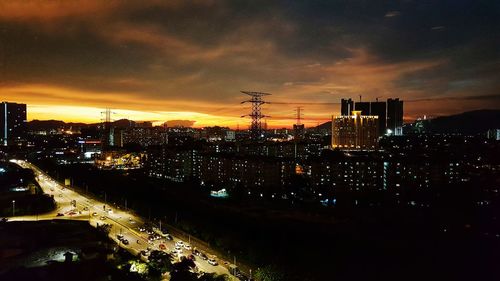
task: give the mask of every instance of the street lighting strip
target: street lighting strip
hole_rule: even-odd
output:
[[[101,217],[106,217],[105,224],[108,220],[113,226],[109,234],[110,238],[118,243],[119,246],[136,255],[148,247],[159,249],[159,244],[170,244],[165,250],[174,248],[174,242],[181,240],[176,237],[171,241],[166,240],[156,244],[156,241],[151,242],[140,233],[133,229],[133,226],[129,226],[117,220],[128,217],[134,220],[137,224],[144,223],[143,219],[128,213],[122,210],[114,210],[111,214],[102,209],[96,207],[96,204],[105,206],[105,204],[95,199],[89,198],[75,191],[62,186],[34,165],[26,161],[18,160],[13,162],[24,168],[31,168],[37,176],[37,180],[44,193],[51,194],[57,192],[50,189],[54,186],[60,188],[60,193],[53,196],[58,204],[58,208],[51,213],[43,215],[40,219],[54,219],[54,215],[60,212],[64,213],[64,209],[68,206],[63,206],[63,203],[72,206],[72,199],[76,202],[75,206],[79,206],[83,210],[86,206],[88,209],[88,219],[82,218],[83,214],[67,215],[56,218],[74,220],[87,220],[91,226],[97,227],[99,219],[93,220],[90,212],[94,211]],[[210,265],[206,262],[195,261],[197,267],[205,272],[213,272],[219,274],[227,274],[231,280],[239,280],[229,274],[229,270],[221,265],[215,266]],[[128,246],[123,244],[117,237],[118,232],[130,240]],[[26,217],[17,217],[16,220],[33,220],[30,215]],[[120,233],[124,227],[127,233]],[[147,261],[147,257],[141,256],[144,261]],[[135,241],[141,241],[146,243],[138,243]],[[118,231],[119,226],[123,228]],[[91,224],[95,220],[95,225]],[[62,197],[64,200],[57,199]],[[73,211],[70,208],[69,212]]]

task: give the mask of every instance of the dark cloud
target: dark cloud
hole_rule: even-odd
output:
[[[129,109],[143,110],[186,111],[218,115],[217,109],[226,104],[235,105],[242,99],[238,90],[247,89],[273,92],[276,106],[269,109],[279,113],[287,111],[286,104],[303,102],[323,104],[334,103],[341,97],[362,94],[368,98],[379,96],[399,96],[407,100],[454,96],[493,96],[500,87],[499,71],[500,59],[500,2],[455,0],[441,1],[373,1],[369,0],[299,1],[135,1],[121,2],[89,0],[58,2],[35,1],[23,2],[0,2],[0,91],[4,96],[12,97],[26,87],[43,103],[48,103],[47,89],[53,87],[57,93],[61,87],[76,95],[80,91],[79,101],[87,99],[89,105],[104,106],[103,92],[126,96]],[[56,100],[70,102],[75,96],[59,94]],[[43,85],[43,91],[35,94],[37,85]],[[223,113],[239,115],[238,109]],[[321,107],[325,115],[331,114]]]

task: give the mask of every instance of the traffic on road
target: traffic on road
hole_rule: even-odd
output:
[[[214,255],[202,251],[169,233],[165,228],[159,229],[148,223],[144,219],[129,211],[107,205],[106,203],[83,195],[56,182],[37,167],[26,161],[20,160],[10,160],[24,168],[32,169],[42,190],[53,197],[57,204],[57,208],[53,212],[37,216],[36,220],[51,219],[87,220],[94,227],[104,224],[112,225],[109,236],[121,247],[136,255],[140,254],[142,260],[147,261],[150,252],[154,250],[164,251],[171,254],[174,260],[179,260],[183,257],[193,260],[196,266],[195,271],[228,275],[231,280],[249,280],[244,275],[227,262],[219,259]],[[35,220],[34,216],[13,217],[9,220]]]

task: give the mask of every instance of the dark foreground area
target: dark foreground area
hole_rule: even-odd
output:
[[[151,180],[138,174],[96,170],[90,166],[70,166],[61,166],[49,172],[60,177],[72,177],[76,186],[102,197],[106,191],[107,200],[122,205],[127,201],[127,206],[152,219],[176,226],[207,242],[231,258],[236,255],[238,261],[246,265],[261,276],[272,276],[273,280],[358,280],[363,279],[386,280],[415,280],[426,279],[465,280],[499,280],[500,270],[495,264],[500,258],[500,229],[496,215],[500,210],[496,196],[490,198],[487,206],[478,206],[477,190],[470,186],[451,186],[442,188],[430,206],[394,205],[326,208],[301,202],[226,200],[210,199],[205,192],[189,185]]]
[[[85,222],[58,220],[51,221],[23,222],[9,222],[0,224],[0,280],[110,280],[128,280],[126,276],[114,268],[108,260],[115,252],[117,246]]]

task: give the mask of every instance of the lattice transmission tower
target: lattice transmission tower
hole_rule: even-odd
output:
[[[262,138],[262,124],[261,119],[265,117],[269,117],[261,113],[261,106],[266,103],[262,98],[264,96],[272,95],[268,93],[257,92],[245,91],[240,91],[243,93],[249,95],[252,99],[241,102],[242,103],[246,103],[248,102],[252,104],[252,109],[251,114],[240,116],[245,117],[247,116],[252,118],[250,129],[251,139],[258,139]]]

